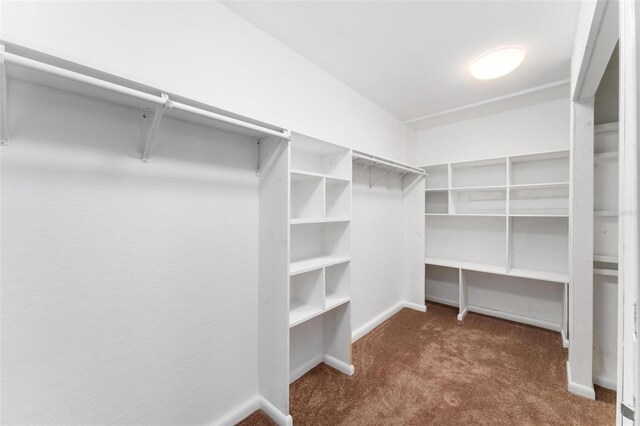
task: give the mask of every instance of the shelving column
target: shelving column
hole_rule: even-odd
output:
[[[351,237],[352,171],[351,150],[301,135],[293,135],[289,176],[291,187],[289,226],[290,230],[289,273],[290,277],[289,292],[289,382],[293,382],[321,362],[349,375],[354,374],[351,359],[350,291],[351,283]]]

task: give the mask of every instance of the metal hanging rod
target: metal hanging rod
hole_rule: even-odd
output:
[[[380,165],[392,168],[399,172],[403,172],[403,175],[407,173],[415,174],[425,176],[426,172],[422,169],[409,165],[400,163],[390,160],[383,159],[383,158],[367,154],[354,150],[352,156],[353,160],[364,160],[370,162],[374,167]]]
[[[58,67],[4,51],[0,48],[0,61],[1,71],[5,72],[4,65],[10,63],[77,82],[100,88],[108,91],[138,99],[156,105],[156,115],[148,133],[143,161],[147,162],[153,138],[163,112],[170,109],[181,111],[245,129],[261,134],[263,137],[272,136],[288,140],[290,139],[290,131],[285,129],[279,130],[272,129],[235,118],[230,117],[169,99],[167,94],[156,95],[138,90],[63,68]],[[4,119],[0,125],[5,135],[7,123]],[[6,96],[5,89],[2,96]]]

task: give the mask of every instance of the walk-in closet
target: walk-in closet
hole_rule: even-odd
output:
[[[637,297],[639,292],[639,101],[640,2],[619,0],[369,1],[30,1],[0,0],[0,425],[164,425],[268,426],[475,425],[640,425]]]

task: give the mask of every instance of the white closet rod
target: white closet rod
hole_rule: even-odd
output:
[[[352,158],[355,160],[361,159],[372,163],[377,166],[377,164],[386,166],[408,173],[416,174],[421,175],[426,175],[425,171],[421,169],[407,165],[400,164],[390,160],[385,160],[379,157],[367,154],[362,153],[354,150]]]
[[[278,131],[230,117],[226,116],[178,102],[172,101],[164,97],[147,93],[76,72],[54,66],[10,53],[4,52],[1,55],[3,61],[75,81],[97,87],[116,93],[143,100],[162,107],[169,103],[172,109],[179,110],[197,115],[217,121],[233,125],[261,133],[286,139],[290,139],[290,132],[287,130]]]

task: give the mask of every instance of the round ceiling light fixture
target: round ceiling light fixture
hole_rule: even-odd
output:
[[[494,79],[505,75],[515,70],[524,61],[525,53],[523,49],[516,47],[507,47],[494,50],[486,53],[477,58],[471,65],[470,70],[471,75],[476,78],[482,80]]]

